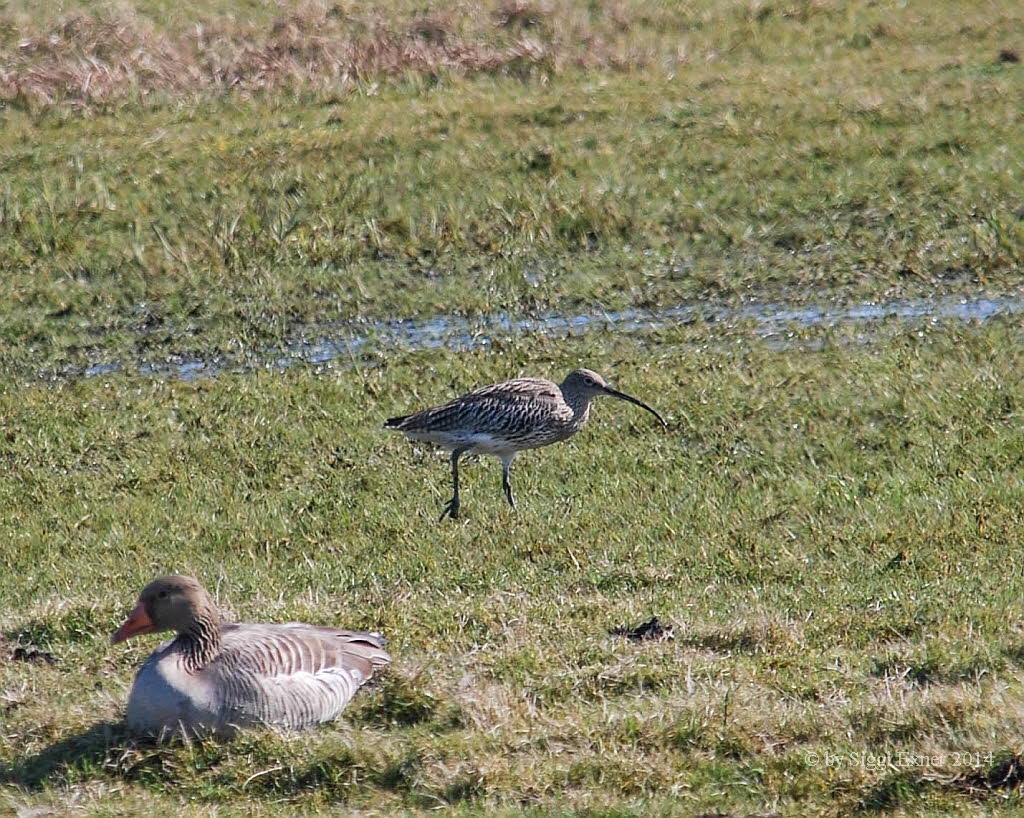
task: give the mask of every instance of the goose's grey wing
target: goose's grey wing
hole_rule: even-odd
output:
[[[227,625],[222,634],[222,654],[203,671],[216,686],[226,722],[239,725],[266,724],[290,728],[303,728],[333,719],[344,709],[361,685],[371,678],[375,670],[388,664],[390,660],[380,635],[294,623],[282,625]]]

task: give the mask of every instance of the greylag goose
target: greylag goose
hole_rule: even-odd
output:
[[[178,635],[160,645],[141,666],[131,690],[125,714],[129,728],[144,733],[160,733],[182,729],[189,733],[232,734],[237,727],[268,726],[298,730],[334,719],[377,669],[390,663],[381,635],[297,623],[277,624],[231,624],[224,622],[205,589],[196,579],[182,575],[156,579],[142,590],[136,607],[110,639],[114,644],[139,635],[171,630]]]

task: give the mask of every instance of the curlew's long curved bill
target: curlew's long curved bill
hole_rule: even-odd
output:
[[[606,394],[626,401],[634,404],[646,410],[655,416],[662,424],[666,429],[668,425],[662,416],[650,406],[635,398],[627,394],[610,387],[605,387]]]
[[[142,603],[140,602],[118,629],[111,637],[111,643],[115,644],[135,636],[154,632],[157,628],[146,612]]]

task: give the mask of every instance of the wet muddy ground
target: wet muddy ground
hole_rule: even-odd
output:
[[[865,329],[846,338],[871,343],[880,325],[915,326],[946,322],[981,322],[1024,313],[1024,293],[1004,293],[973,296],[943,295],[939,297],[853,303],[830,302],[823,298],[809,303],[755,302],[732,306],[710,302],[685,304],[658,310],[634,309],[563,314],[551,312],[533,316],[517,316],[505,313],[473,318],[451,314],[424,319],[402,319],[368,322],[343,322],[300,329],[289,344],[251,352],[242,361],[219,356],[208,358],[169,357],[166,361],[130,365],[116,361],[97,362],[84,368],[67,367],[59,373],[64,377],[96,377],[134,368],[142,375],[189,380],[260,369],[284,370],[297,365],[327,365],[362,358],[370,347],[408,351],[443,348],[457,350],[484,349],[497,341],[538,334],[559,337],[605,332],[629,334],[654,333],[683,325],[706,324],[711,335],[738,330],[779,348],[806,344],[820,346],[804,337],[808,330]]]

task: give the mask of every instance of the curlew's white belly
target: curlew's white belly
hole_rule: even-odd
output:
[[[465,448],[471,453],[503,457],[513,454],[522,447],[503,437],[488,433],[473,432],[416,430],[405,433],[409,438],[419,441],[436,444],[450,451]]]

